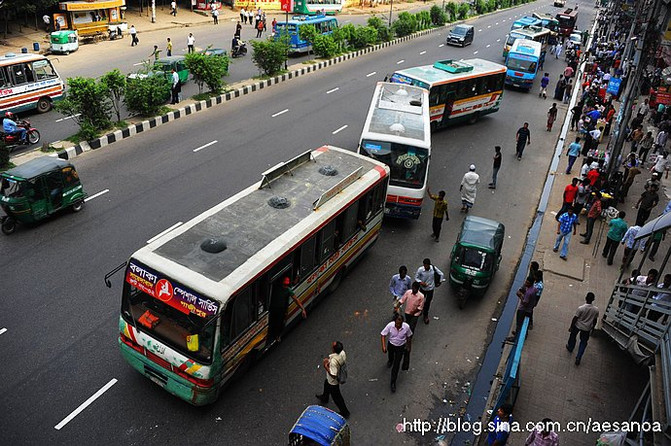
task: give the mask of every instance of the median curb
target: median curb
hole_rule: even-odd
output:
[[[232,100],[292,79],[300,77],[336,64],[391,46],[444,29],[448,25],[444,25],[435,28],[419,31],[407,36],[402,37],[322,61],[313,63],[271,78],[246,85],[203,101],[197,102],[167,113],[161,116],[154,117],[135,124],[130,125],[126,128],[108,133],[96,139],[80,143],[72,147],[59,151],[56,156],[63,159],[71,159],[91,150],[98,149],[170,122]]]

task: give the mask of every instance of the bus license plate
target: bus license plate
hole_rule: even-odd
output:
[[[158,385],[163,388],[165,385],[165,383],[159,379],[153,376],[149,375],[149,379]]]

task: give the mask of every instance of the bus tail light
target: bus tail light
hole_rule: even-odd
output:
[[[173,367],[173,372],[192,383],[199,387],[204,388],[211,388],[214,384],[214,379],[207,379],[197,378],[187,374]]]
[[[144,354],[144,349],[140,346],[135,343],[130,339],[123,334],[119,334],[119,339],[125,344],[135,350],[140,354]]]
[[[404,197],[400,196],[399,198],[398,196],[398,203],[403,204],[415,206],[421,206],[424,199],[420,198],[416,198]]]
[[[148,351],[146,353],[147,358],[151,360],[153,362],[168,370],[173,370],[172,365],[167,361],[152,353]]]

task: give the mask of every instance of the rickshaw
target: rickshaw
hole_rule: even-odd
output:
[[[41,157],[30,161],[0,174],[0,206],[6,215],[0,218],[2,232],[7,235],[14,232],[18,222],[26,224],[38,222],[59,211],[70,207],[75,213],[82,209],[86,195],[74,166],[65,160],[49,157]]]
[[[317,405],[311,405],[306,408],[294,425],[289,434],[289,446],[306,446],[310,445],[331,446],[350,446],[350,428],[345,418],[330,409]]]
[[[463,309],[470,294],[477,295],[484,295],[500,265],[502,247],[505,234],[505,226],[497,221],[475,216],[467,216],[463,223],[456,242],[451,252],[449,281],[452,288],[457,291],[459,308]]]
[[[50,48],[52,53],[62,53],[66,55],[71,52],[76,51],[79,47],[79,40],[77,31],[69,30],[53,31],[50,36]]]

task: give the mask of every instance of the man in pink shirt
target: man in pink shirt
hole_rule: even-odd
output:
[[[422,314],[424,303],[424,296],[420,291],[420,282],[413,282],[411,289],[406,291],[396,305],[397,309],[401,306],[405,304],[405,320],[413,333],[414,333],[418,319]]]
[[[401,359],[405,357],[402,369],[407,370],[409,367],[409,356],[411,349],[411,340],[413,333],[408,324],[404,320],[402,315],[397,314],[392,322],[388,323],[382,331],[381,336],[382,350],[385,355],[388,349],[391,351],[392,363],[387,363],[388,368],[393,365],[391,373],[391,391],[396,392],[396,382],[399,370]]]

